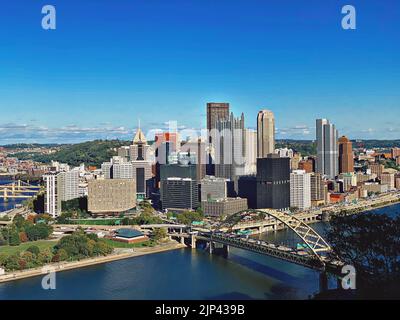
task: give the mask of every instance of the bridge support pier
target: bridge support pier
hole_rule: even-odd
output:
[[[213,252],[214,247],[213,249],[213,243],[211,240],[209,243],[209,253],[212,254]]]
[[[193,235],[191,235],[191,247],[192,249],[196,249],[196,237]]]
[[[319,278],[319,291],[320,293],[324,292],[328,290],[328,276],[327,272],[324,271],[320,273]]]
[[[185,244],[184,237],[180,237],[180,242],[181,244]]]

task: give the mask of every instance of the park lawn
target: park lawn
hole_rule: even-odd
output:
[[[26,251],[29,247],[33,245],[37,246],[40,250],[41,251],[47,248],[48,248],[52,249],[57,243],[57,241],[53,240],[41,240],[37,241],[34,241],[23,243],[17,246],[8,246],[10,245],[4,246],[0,246],[0,254],[4,253],[8,255],[11,255],[19,253],[23,251]]]
[[[144,242],[138,243],[125,243],[108,239],[103,239],[105,242],[114,248],[132,248],[149,247],[154,246],[153,242],[149,240]]]

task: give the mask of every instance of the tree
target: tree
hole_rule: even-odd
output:
[[[52,258],[53,256],[49,248],[47,248],[43,250],[37,255],[37,259],[42,265],[48,263],[52,261]]]
[[[19,263],[19,256],[15,254],[9,256],[8,257],[5,261],[4,264],[5,269],[8,271],[18,270],[20,266]]]
[[[25,222],[25,220],[23,216],[18,214],[14,216],[13,221],[13,222],[18,229],[22,228]]]
[[[53,229],[52,227],[43,223],[39,223],[35,225],[30,225],[26,227],[25,226],[25,231],[30,241],[34,241],[42,239],[47,239],[50,235],[52,233]]]
[[[36,245],[33,245],[29,247],[26,251],[30,252],[36,256],[38,256],[40,252],[39,246],[38,248]]]
[[[10,232],[9,243],[10,246],[18,246],[20,243],[19,233],[15,230],[14,230]]]
[[[27,242],[29,240],[25,232],[19,232],[19,238],[21,243]]]
[[[363,213],[363,214],[347,216],[340,216],[334,217],[331,221],[331,227],[328,233],[327,238],[333,249],[333,256],[337,256],[346,263],[355,267],[357,274],[357,290],[362,297],[389,297],[394,295],[398,297],[400,293],[400,289],[398,285],[400,278],[400,217],[392,218],[385,214],[381,215],[370,213]]]
[[[167,237],[167,233],[166,229],[160,228],[155,228],[153,231],[152,236],[153,240],[157,242],[158,242],[163,239]]]

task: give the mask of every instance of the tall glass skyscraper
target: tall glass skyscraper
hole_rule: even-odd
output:
[[[339,168],[338,165],[338,133],[336,129],[334,124],[332,124],[326,119],[316,119],[316,129],[317,151],[317,164],[316,168],[317,172],[328,177],[328,178],[333,179],[338,175]]]

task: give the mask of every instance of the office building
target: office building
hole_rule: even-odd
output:
[[[284,157],[292,158],[294,155],[294,153],[292,149],[284,148],[278,148],[280,149],[275,149],[275,154],[277,154],[281,157],[282,157],[286,158]]]
[[[327,193],[327,189],[322,176],[320,173],[312,173],[310,177],[311,189],[311,202],[312,206],[317,206],[325,204],[325,200],[326,198],[325,193]]]
[[[256,209],[257,207],[257,180],[256,175],[247,175],[243,176],[238,177],[238,190],[237,195],[242,198],[246,198],[248,201],[248,207],[252,209]]]
[[[88,185],[88,211],[94,214],[109,214],[116,215],[128,211],[136,206],[136,184],[134,179],[104,179],[102,180],[89,180]]]
[[[339,173],[353,173],[354,171],[354,157],[352,147],[352,143],[346,136],[342,136],[339,140]]]
[[[211,200],[222,199],[227,198],[227,180],[224,178],[219,178],[212,176],[206,176],[205,178],[201,180],[201,201],[207,200]]]
[[[384,165],[379,163],[370,163],[369,165],[369,169],[370,169],[372,174],[376,174],[377,177],[380,178],[382,173],[383,173],[384,169]]]
[[[311,208],[311,174],[307,173],[303,170],[294,170],[290,175],[290,206],[293,208],[297,208],[301,210],[305,210]]]
[[[207,200],[201,201],[201,207],[203,212],[205,216],[216,217],[226,217],[231,215],[248,209],[247,203],[247,199],[241,198],[226,198],[222,199],[212,200]]]
[[[392,148],[391,151],[391,155],[392,159],[396,159],[396,158],[400,157],[400,148],[396,147],[394,148]]]
[[[339,180],[343,182],[343,190],[340,191],[344,192],[347,192],[352,188],[357,186],[357,175],[353,172],[349,172],[347,173],[343,173],[338,176]]]
[[[245,175],[249,175],[256,174],[257,149],[257,131],[255,130],[249,129],[245,129],[245,144],[246,142],[245,151],[245,169],[244,171]]]
[[[187,178],[170,177],[165,180],[161,180],[161,186],[160,190],[162,207],[163,210],[167,209],[190,210],[196,209],[199,205],[198,192],[198,185],[197,181]]]
[[[317,119],[316,122],[317,155],[317,172],[327,176],[328,178],[333,179],[338,175],[339,168],[338,163],[338,156],[339,158],[337,140],[338,133],[334,125],[330,123],[328,119]]]
[[[271,154],[266,158],[258,158],[257,161],[257,208],[269,208],[281,210],[289,209],[290,205],[290,158],[281,158],[275,154]]]
[[[388,191],[392,191],[396,189],[395,186],[395,174],[393,173],[389,173],[385,172],[383,173],[382,173],[380,177],[382,186],[383,185],[387,185],[388,187]]]
[[[150,182],[152,178],[152,163],[149,158],[149,150],[150,146],[148,144],[144,134],[139,127],[133,139],[133,143],[130,147],[130,157],[131,165],[133,173],[133,178],[136,182],[136,186],[137,200],[140,201],[144,199],[149,196],[148,188],[147,187]]]
[[[273,112],[268,110],[263,110],[258,112],[257,119],[257,158],[266,158],[268,154],[274,153],[275,149],[275,121]]]
[[[301,160],[298,164],[298,170],[303,170],[307,173],[312,173],[313,171],[313,162],[310,160]]]
[[[212,134],[211,130],[216,129],[216,125],[217,121],[223,120],[227,120],[229,117],[229,103],[207,103],[207,127],[209,138],[209,143],[213,143]]]
[[[244,115],[242,113],[240,118],[235,118],[232,112],[228,120],[218,120],[216,123],[216,135],[214,140],[215,152],[215,176],[232,180],[232,181],[236,181],[237,176],[244,174],[245,168],[245,144]]]

